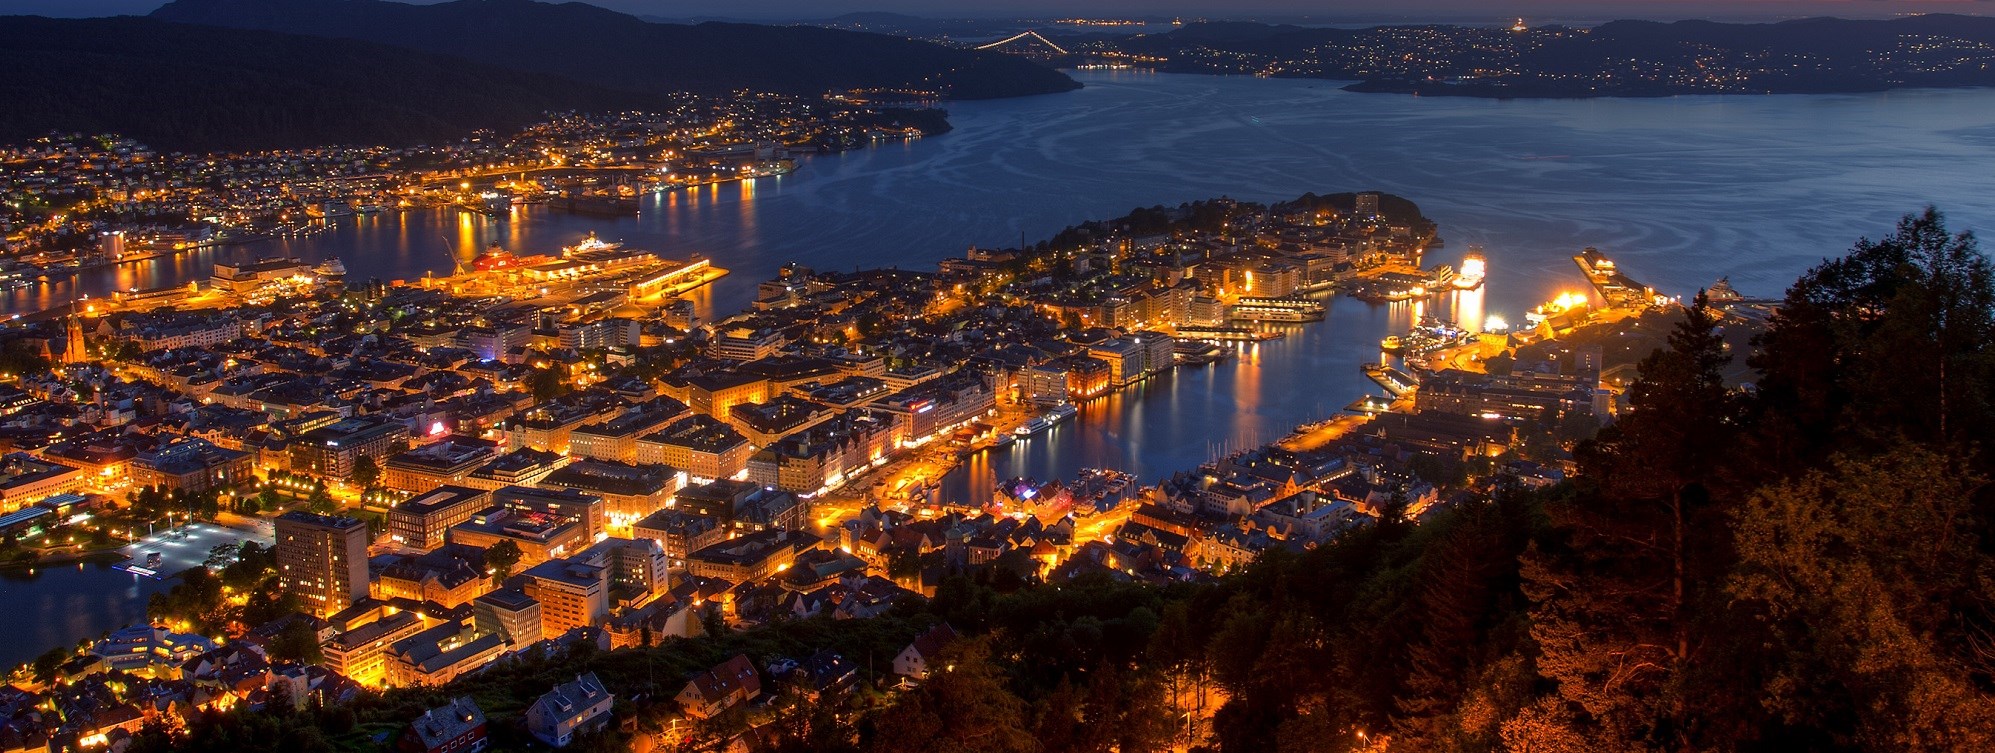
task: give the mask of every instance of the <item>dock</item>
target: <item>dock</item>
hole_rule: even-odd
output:
[[[1615,263],[1596,248],[1589,247],[1572,257],[1599,297],[1610,308],[1644,309],[1648,307],[1655,298],[1654,289],[1640,283],[1621,271]]]

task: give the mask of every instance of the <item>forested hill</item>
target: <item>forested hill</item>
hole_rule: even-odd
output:
[[[921,89],[961,100],[1068,91],[1079,85],[1065,75],[1015,56],[951,48],[899,37],[811,27],[713,23],[689,25],[655,23],[581,3],[550,4],[525,0],[459,0],[429,6],[377,0],[174,0],[151,14],[162,20],[257,29],[370,41],[469,59],[521,71],[555,74],[610,87],[649,92],[688,91],[719,93],[741,89],[806,94],[853,89]]]
[[[1321,78],[1356,81],[1351,90],[1494,97],[1555,97],[1654,96],[1700,93],[1792,93],[1877,91],[1902,87],[1995,86],[1995,17],[1930,15],[1884,20],[1805,19],[1771,24],[1617,21],[1589,29],[1549,26],[1521,29],[1438,25],[1343,29],[1235,23],[1193,24],[1168,33],[1125,37],[1112,43],[1120,51],[1162,60],[1161,67],[1169,71]]]
[[[185,151],[246,150],[344,144],[407,144],[457,138],[480,128],[509,129],[533,122],[549,111],[635,109],[659,103],[662,97],[594,86],[551,75],[531,74],[381,44],[182,24],[138,17],[74,20],[0,16],[0,69],[0,142],[16,142],[51,132],[120,133],[160,149]]]

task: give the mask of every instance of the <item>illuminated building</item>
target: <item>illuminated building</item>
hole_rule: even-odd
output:
[[[322,515],[293,510],[280,516],[275,521],[276,556],[281,582],[285,590],[298,596],[309,613],[323,617],[339,612],[368,594],[367,548],[369,536],[366,524],[354,518]]]
[[[435,549],[446,543],[448,529],[470,519],[472,515],[492,505],[490,491],[466,487],[445,485],[433,488],[390,508],[387,515],[388,530],[392,541],[424,552]]]
[[[291,468],[295,471],[341,479],[350,478],[359,457],[383,458],[409,436],[409,432],[403,424],[370,417],[354,417],[340,420],[330,425],[303,433],[291,446]]]

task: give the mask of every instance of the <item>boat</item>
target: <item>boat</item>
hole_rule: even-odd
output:
[[[1382,339],[1380,345],[1382,350],[1389,353],[1397,354],[1405,351],[1405,343],[1403,338],[1393,334]]]
[[[1053,423],[1057,423],[1071,418],[1077,414],[1077,408],[1069,403],[1061,403],[1053,408],[1046,416],[1049,421],[1049,425]]]
[[[588,194],[574,195],[565,196],[560,202],[550,202],[554,206],[575,214],[590,216],[614,217],[633,216],[639,214],[640,206],[638,199],[614,195]]]
[[[1049,428],[1053,423],[1043,416],[1036,416],[1013,430],[1013,434],[1019,437],[1029,436]]]
[[[1455,288],[1461,290],[1473,290],[1479,288],[1483,285],[1486,272],[1486,261],[1479,246],[1471,246],[1469,251],[1462,264],[1462,268],[1452,282]]]
[[[321,277],[330,280],[341,280],[347,275],[348,271],[341,260],[336,257],[327,260],[315,267],[315,272]]]
[[[590,231],[584,240],[571,247],[563,248],[563,258],[572,258],[574,255],[600,251],[615,251],[624,247],[621,242],[602,241],[594,231]]]
[[[1732,303],[1743,300],[1743,296],[1732,287],[1728,277],[1720,277],[1707,291],[1706,296],[1711,303]]]
[[[513,267],[518,265],[517,258],[498,244],[494,242],[475,258],[472,264],[473,268],[478,271],[488,271]]]
[[[1015,434],[1003,434],[999,435],[993,444],[993,448],[1003,448],[1008,447],[1015,443],[1017,438]]]

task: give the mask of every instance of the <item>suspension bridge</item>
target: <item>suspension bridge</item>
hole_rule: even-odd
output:
[[[1035,31],[1029,30],[1004,39],[975,47],[978,50],[990,50],[1004,48],[1000,51],[1012,52],[1024,47],[1028,52],[1034,49],[1034,42],[1050,50],[1056,54],[1063,55],[1071,54],[1066,50]]]

